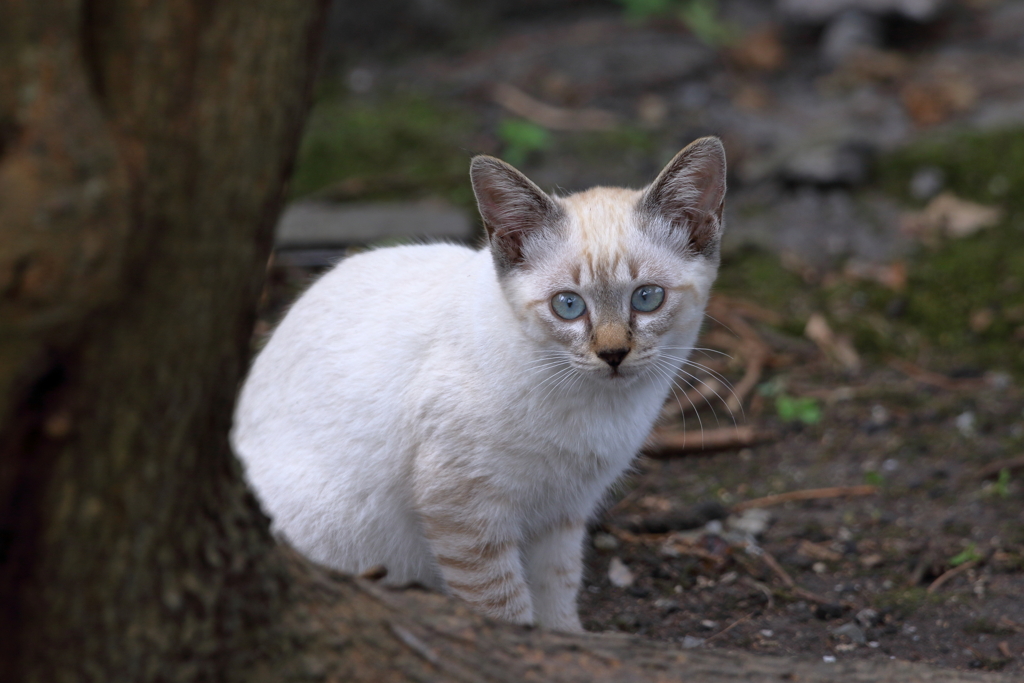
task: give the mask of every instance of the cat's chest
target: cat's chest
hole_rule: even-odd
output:
[[[434,382],[415,412],[418,417],[415,429],[431,440],[460,442],[459,451],[476,453],[478,458],[491,458],[508,466],[510,475],[530,478],[568,477],[577,480],[602,480],[620,473],[634,457],[650,430],[663,399],[660,386],[640,385],[626,391],[588,384],[552,390],[541,382],[528,382],[517,376],[491,377],[482,382],[454,372],[440,382]]]

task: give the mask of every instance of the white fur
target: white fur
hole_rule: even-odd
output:
[[[499,276],[491,252],[444,244],[379,249],[350,257],[319,280],[294,305],[256,360],[240,396],[232,438],[248,477],[277,532],[311,559],[356,574],[382,563],[392,584],[415,582],[460,595],[485,612],[508,620],[578,631],[575,600],[580,578],[583,526],[610,485],[629,466],[652,427],[680,361],[696,336],[717,263],[666,246],[671,240],[639,229],[638,192],[593,189],[594,196],[554,199],[567,216],[561,232],[541,231],[526,247],[528,266]],[[629,319],[629,296],[637,286],[654,282],[668,291],[661,313],[640,315],[635,325],[636,346],[616,372],[594,355],[588,329]],[[559,320],[546,303],[555,292],[576,291],[587,301],[589,322]],[[578,284],[567,275],[573,264],[581,264]],[[637,278],[628,273],[627,256],[640,266]]]

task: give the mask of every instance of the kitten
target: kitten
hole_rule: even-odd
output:
[[[549,196],[509,164],[481,155],[471,161],[471,178],[490,245],[479,251],[446,243],[376,249],[348,258],[320,279],[295,303],[254,363],[240,396],[232,438],[253,487],[278,532],[312,560],[352,574],[383,564],[390,584],[417,582],[460,596],[483,614],[568,632],[581,630],[576,606],[585,524],[611,483],[630,465],[652,427],[676,373],[694,344],[717,268],[726,178],[724,148],[710,136],[685,147],[645,191],[600,187],[564,197]]]

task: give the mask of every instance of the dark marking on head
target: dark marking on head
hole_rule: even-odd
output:
[[[571,266],[570,275],[572,280],[575,285],[579,285],[581,282],[581,274],[582,266],[577,262]]]
[[[638,280],[640,272],[639,269],[639,265],[634,257],[630,256],[627,261],[630,278],[633,280]]]

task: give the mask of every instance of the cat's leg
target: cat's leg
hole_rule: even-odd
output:
[[[577,596],[582,577],[582,546],[586,528],[582,519],[559,524],[536,537],[526,550],[527,574],[535,608],[535,620],[538,625],[554,630],[569,632],[583,631],[578,617]]]
[[[441,510],[434,506],[427,506],[421,512],[425,534],[431,546],[445,583],[450,592],[466,601],[476,610],[484,614],[514,623],[533,624],[533,606],[520,555],[520,544],[499,524],[490,523],[472,515],[471,511],[449,508]]]

